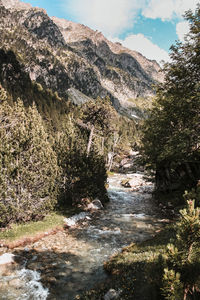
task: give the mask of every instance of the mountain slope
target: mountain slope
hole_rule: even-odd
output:
[[[0,0],[0,42],[4,51],[11,50],[15,54],[19,64],[23,70],[29,76],[31,80],[41,84],[45,88],[50,89],[64,99],[68,99],[69,94],[68,90],[74,88],[83,94],[94,99],[98,96],[102,97],[109,96],[118,111],[123,111],[126,106],[129,98],[145,97],[153,95],[152,86],[156,81],[163,81],[163,75],[159,72],[160,68],[158,64],[154,61],[149,60],[137,52],[129,50],[117,43],[113,43],[109,41],[100,33],[94,31],[83,25],[77,24],[69,21],[56,18],[50,18],[43,9],[34,8],[17,0],[8,1]],[[9,68],[5,64],[3,68]]]
[[[85,59],[96,68],[96,72],[100,73],[101,84],[123,103],[126,99],[130,98],[143,97],[152,95],[152,84],[156,81],[163,81],[163,75],[159,72],[160,68],[156,61],[149,60],[136,51],[132,51],[124,47],[118,43],[112,43],[103,36],[101,32],[91,30],[91,29],[86,26],[62,19],[54,17],[52,19],[56,25],[57,24],[65,39],[66,43],[76,51],[76,53]]]

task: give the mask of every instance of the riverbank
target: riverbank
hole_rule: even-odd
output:
[[[48,289],[48,299],[55,300],[59,299],[72,300],[76,295],[81,294],[84,290],[92,288],[98,283],[109,279],[108,275],[105,271],[103,267],[104,262],[108,260],[110,256],[120,252],[122,248],[129,245],[132,242],[139,243],[155,236],[155,234],[163,228],[168,220],[163,219],[160,209],[156,205],[151,196],[153,185],[145,180],[140,172],[133,174],[115,174],[109,178],[109,187],[108,191],[110,200],[103,209],[80,221],[79,225],[70,227],[66,230],[59,231],[53,235],[44,236],[40,239],[26,246],[22,245],[17,247],[11,251],[16,257],[25,259],[25,268],[40,275],[40,281],[44,288]],[[130,178],[135,184],[130,188],[123,188],[120,183],[126,178]],[[10,273],[3,276],[9,281]]]
[[[80,209],[71,207],[67,207],[65,211],[58,210],[50,214],[43,219],[38,221],[34,221],[23,224],[13,224],[6,228],[2,228],[0,231],[0,254],[3,248],[13,249],[19,246],[24,246],[33,243],[47,235],[55,234],[56,232],[61,231],[65,229],[65,223],[64,219],[72,216],[80,212]]]
[[[138,244],[132,243],[127,247],[123,248],[121,252],[113,256],[107,261],[104,264],[104,269],[110,276],[109,281],[102,283],[91,290],[77,297],[80,300],[95,300],[108,299],[104,297],[110,293],[118,295],[118,297],[112,299],[126,299],[131,300],[135,299],[140,300],[150,300],[148,299],[160,300],[160,280],[159,276],[160,272],[160,266],[159,262],[160,256],[166,252],[166,246],[175,235],[174,225],[170,224],[150,239]]]

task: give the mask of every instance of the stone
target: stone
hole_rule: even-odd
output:
[[[2,265],[14,263],[14,259],[15,255],[11,253],[4,253],[4,254],[0,256],[0,265]]]
[[[113,289],[110,289],[105,295],[103,299],[106,300],[119,299],[119,298],[121,291],[117,291]]]
[[[9,281],[9,285],[10,287],[19,288],[21,287],[22,283],[21,279],[17,278],[12,279],[14,280]]]
[[[121,181],[121,185],[126,188],[130,188],[131,186],[131,185],[128,179],[123,180]]]
[[[57,280],[56,278],[52,276],[53,277],[49,277],[45,279],[47,281],[52,284],[56,284]]]
[[[71,227],[76,225],[78,221],[83,220],[86,218],[87,214],[86,212],[82,212],[69,218],[64,218],[65,226]]]
[[[32,263],[28,263],[27,266],[29,269],[33,270],[37,270],[42,269],[43,266],[42,265],[40,262],[30,262]]]
[[[93,200],[92,202],[88,204],[87,209],[88,210],[98,210],[103,209],[103,206],[100,200],[98,199]]]
[[[15,270],[16,266],[13,264],[3,264],[5,265],[1,265],[0,268],[0,276],[5,276],[3,277],[7,276],[11,276]]]

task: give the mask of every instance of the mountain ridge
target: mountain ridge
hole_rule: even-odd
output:
[[[144,62],[149,63],[154,67],[156,71],[160,71],[160,67],[156,60],[147,59],[146,57],[137,51],[129,49],[118,42],[113,42],[107,39],[101,32],[97,30],[95,31],[83,24],[81,24],[64,19],[53,16],[51,18],[57,25],[60,28],[67,43],[71,43],[89,38],[90,39],[97,45],[99,41],[105,41],[109,46],[112,52],[116,53],[114,54],[119,54],[120,52],[124,52],[128,53],[138,60],[141,64],[142,62],[145,69]],[[151,76],[156,80],[160,79],[163,80],[164,75],[160,75],[158,79],[157,72]],[[145,70],[148,72],[148,69]],[[72,30],[73,28],[73,32],[72,34]]]
[[[39,8],[35,8],[18,0],[12,0],[8,3],[4,0],[0,0],[0,18],[1,22],[0,31],[1,35],[0,40],[4,49],[13,51],[32,81],[39,83],[45,88],[52,89],[53,92],[57,91],[58,95],[67,100],[69,97],[68,90],[74,88],[88,97],[94,98],[109,96],[113,104],[118,111],[123,112],[129,104],[127,99],[141,97],[148,97],[154,94],[152,87],[157,81],[163,81],[163,75],[157,62],[149,60],[139,53],[135,51],[127,49],[118,43],[113,43],[105,38],[101,32],[94,31],[87,26],[54,17],[50,18],[44,9]]]

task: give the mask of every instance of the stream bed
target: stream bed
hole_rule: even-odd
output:
[[[159,209],[155,204],[151,196],[153,188],[153,184],[145,181],[142,174],[138,173],[124,175],[120,174],[115,174],[109,178],[109,186],[108,190],[110,202],[106,204],[105,208],[94,213],[88,213],[85,219],[80,221],[66,231],[59,232],[54,235],[45,237],[27,247],[22,247],[16,248],[13,252],[14,255],[23,261],[11,266],[11,270],[7,273],[0,268],[0,299],[13,300],[73,300],[76,295],[102,281],[108,276],[104,271],[103,266],[104,261],[108,260],[110,256],[120,251],[124,247],[133,242],[141,242],[154,236],[164,225],[165,220],[163,220]],[[129,179],[131,183],[131,188],[123,188],[119,183],[125,179]]]

